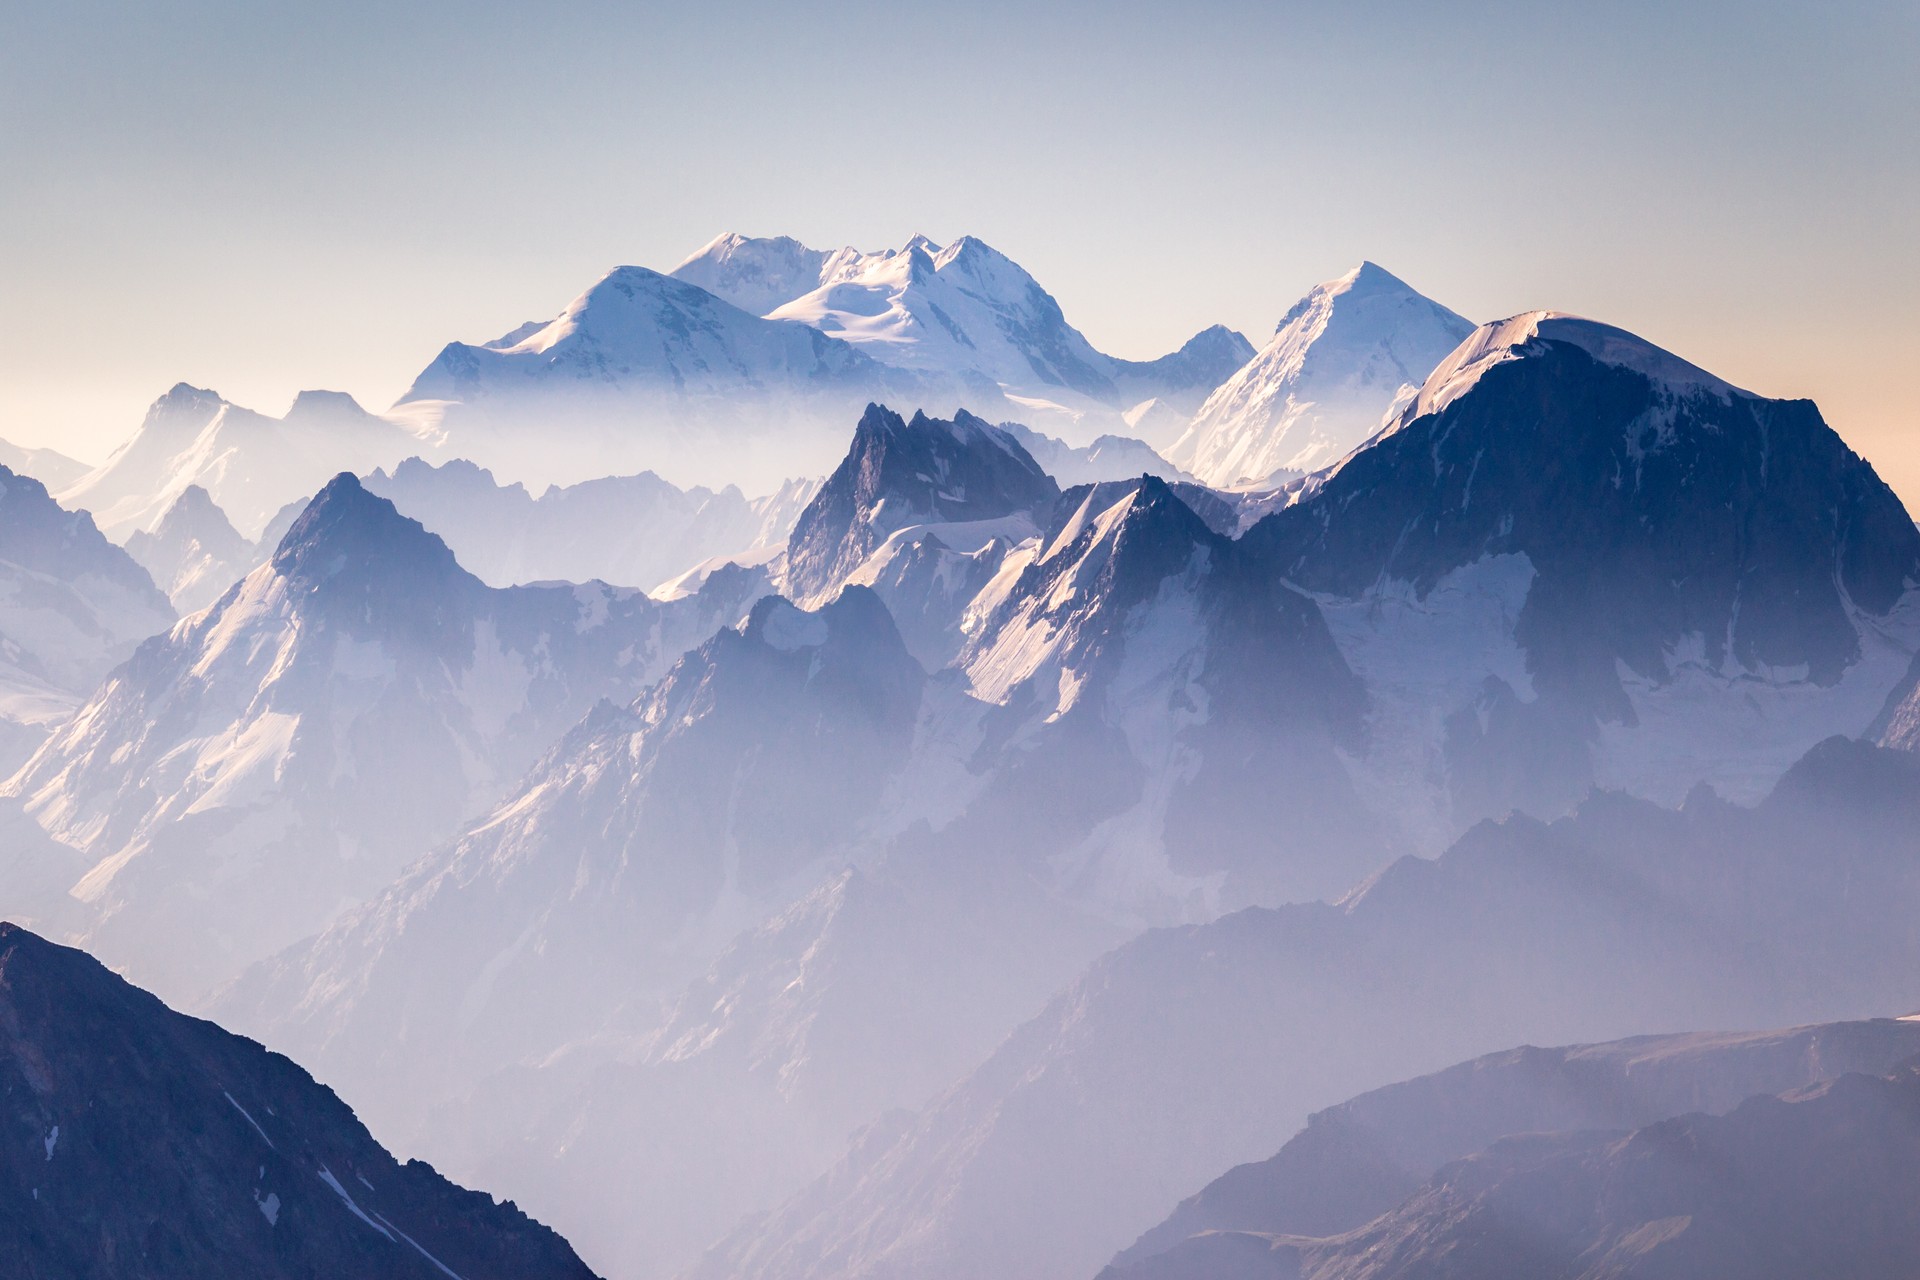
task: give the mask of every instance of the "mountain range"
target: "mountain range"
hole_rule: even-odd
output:
[[[1611,325],[1546,310],[1475,326],[1370,263],[1311,291],[1260,350],[1218,327],[1153,362],[1101,354],[1027,272],[972,237],[870,253],[723,236],[670,273],[617,267],[554,319],[444,350],[386,415],[310,392],[278,420],[178,386],[106,465],[47,488],[0,470],[0,752],[0,905],[5,915],[294,1058],[342,1091],[384,1143],[521,1204],[572,1242],[392,1160],[291,1066],[268,1109],[264,1051],[168,1012],[85,959],[8,925],[0,950],[40,1008],[88,1008],[81,1032],[33,1022],[17,1051],[16,1206],[90,1122],[41,1077],[82,1080],[118,1126],[59,1195],[110,1195],[22,1244],[47,1274],[151,1255],[261,1271],[593,1267],[615,1276],[785,1280],[1089,1276],[1636,1275],[1897,1270],[1920,1234],[1880,1184],[1901,1186],[1915,989],[1920,709],[1920,532],[1893,493],[1807,402],[1765,398]],[[170,1174],[152,1117],[176,1114],[201,1145]],[[269,1176],[250,1143],[315,1153]],[[1743,1172],[1703,1178],[1693,1150]]]

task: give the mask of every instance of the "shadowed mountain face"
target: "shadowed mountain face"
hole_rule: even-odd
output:
[[[53,945],[13,924],[0,924],[0,1118],[8,1153],[0,1162],[0,1242],[9,1274],[41,1280],[159,1280],[185,1276],[364,1277],[386,1280],[442,1280],[446,1275],[591,1280],[591,1274],[561,1238],[509,1205],[454,1185],[418,1161],[401,1164],[376,1143],[345,1104],[288,1060],[206,1022],[182,1016],[117,977],[84,953]]]
[[[1416,750],[1429,776],[1443,778],[1453,829],[1518,808],[1547,817],[1564,811],[1597,783],[1675,804],[1702,779],[1743,801],[1756,799],[1793,758],[1830,733],[1860,734],[1898,678],[1920,634],[1910,584],[1920,579],[1920,535],[1893,494],[1805,402],[1765,400],[1735,389],[1652,345],[1602,324],[1542,313],[1483,327],[1435,371],[1392,428],[1245,535],[1281,576],[1318,595],[1350,661],[1373,688],[1378,722],[1399,732],[1424,721],[1424,739],[1376,740],[1368,768],[1414,805],[1420,792],[1395,753]]]
[[[1889,1078],[1853,1074],[1779,1097],[1754,1097],[1726,1116],[1685,1115],[1630,1132],[1542,1135],[1510,1139],[1442,1170],[1400,1207],[1344,1238],[1277,1243],[1274,1280],[1499,1280],[1518,1275],[1570,1280],[1684,1280],[1705,1275],[1784,1280],[1816,1275],[1837,1280],[1867,1280],[1920,1273],[1920,1211],[1909,1192],[1920,1178],[1920,1072],[1904,1070]]]
[[[788,546],[787,584],[802,603],[830,595],[892,535],[911,526],[967,524],[1017,517],[1045,517],[1058,493],[1057,485],[1010,435],[964,412],[948,423],[916,414],[910,423],[883,406],[870,404],[857,425],[849,452],[796,522]]]
[[[1755,1033],[1695,1033],[1558,1049],[1522,1048],[1480,1058],[1432,1075],[1379,1089],[1317,1114],[1274,1157],[1228,1171],[1179,1206],[1169,1218],[1118,1255],[1101,1280],[1228,1280],[1249,1267],[1253,1275],[1284,1274],[1287,1254],[1270,1248],[1272,1236],[1328,1237],[1359,1229],[1403,1203],[1443,1166],[1518,1134],[1630,1130],[1691,1112],[1725,1113],[1753,1095],[1785,1093],[1854,1072],[1883,1076],[1920,1051],[1920,1024],[1882,1020]]]

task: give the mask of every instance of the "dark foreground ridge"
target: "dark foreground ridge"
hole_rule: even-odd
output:
[[[7,1275],[60,1280],[202,1277],[352,1277],[358,1280],[537,1280],[593,1276],[563,1239],[510,1204],[455,1186],[422,1162],[399,1163],[375,1141],[343,1102],[291,1061],[205,1021],[186,1017],[117,977],[84,952],[55,945],[16,925],[0,922],[0,1253]]]

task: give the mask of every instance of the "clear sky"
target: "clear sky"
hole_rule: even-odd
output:
[[[890,3],[160,3],[0,4],[0,436],[98,459],[133,428],[148,401],[182,379],[275,414],[303,387],[337,388],[384,408],[448,339],[482,340],[559,308],[614,263],[669,267],[722,229],[870,247],[974,233],[1028,267],[1098,347],[1126,357],[1157,355],[1218,320],[1261,342],[1295,296],[1365,256],[1475,320],[1548,305],[1624,325],[1755,391],[1816,398],[1832,423],[1920,510],[1920,431],[1910,386],[1920,340],[1920,3],[1608,3]]]

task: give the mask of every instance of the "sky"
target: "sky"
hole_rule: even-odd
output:
[[[1366,257],[1474,320],[1553,306],[1624,326],[1755,392],[1817,399],[1831,424],[1920,511],[1920,421],[1908,389],[1920,325],[1920,4],[1900,3],[1183,3],[523,3],[20,3],[0,6],[0,437],[98,460],[132,431],[149,401],[180,380],[275,414],[303,387],[337,388],[384,409],[448,340],[479,341],[553,313],[620,262],[668,269],[722,230],[868,248],[975,234],[1029,268],[1097,347],[1122,357],[1153,357],[1216,321],[1263,341],[1295,297]]]

